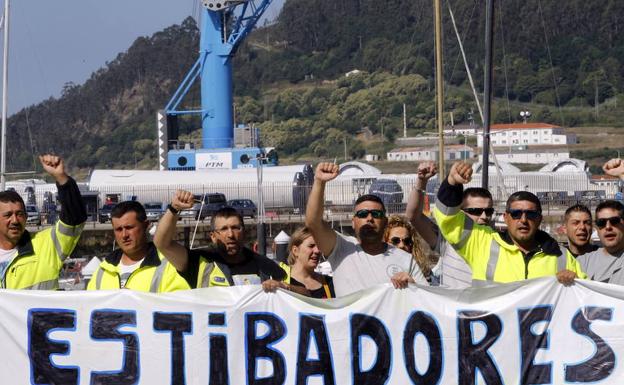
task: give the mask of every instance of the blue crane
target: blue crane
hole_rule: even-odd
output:
[[[163,111],[159,112],[159,147],[160,169],[185,170],[255,167],[260,157],[266,165],[277,165],[277,158],[274,151],[269,151],[268,156],[259,147],[234,148],[234,132],[232,74],[232,60],[240,44],[251,31],[273,0],[202,0],[199,57]],[[201,115],[202,129],[202,149],[196,149],[189,147],[170,146],[170,142],[177,142],[177,117],[186,114]],[[201,109],[189,110],[180,109],[181,102],[199,77],[201,84]]]

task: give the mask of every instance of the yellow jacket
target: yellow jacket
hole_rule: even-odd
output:
[[[186,281],[155,247],[152,242],[150,243],[147,255],[138,269],[131,273],[126,282],[124,288],[138,291],[156,293],[171,292],[179,290],[187,290],[191,288]],[[87,290],[100,290],[121,289],[119,264],[121,259],[122,251],[118,249],[114,252],[106,257],[100,264],[87,286]]]
[[[59,274],[63,266],[63,262],[71,253],[75,247],[82,231],[84,225],[70,226],[58,220],[53,227],[31,234],[27,231],[24,232],[17,246],[18,251],[17,255],[11,262],[6,271],[2,284],[2,288],[15,289],[57,290],[59,286],[58,282]]]
[[[435,218],[443,236],[472,269],[473,285],[484,281],[489,282],[511,282],[547,276],[554,276],[559,270],[567,269],[575,272],[579,278],[586,278],[578,262],[564,248],[559,246],[555,240],[543,231],[537,231],[536,238],[539,247],[526,255],[516,246],[506,232],[499,233],[490,227],[476,224],[457,206],[453,207],[448,207],[438,198],[434,212]],[[444,191],[446,180],[440,188],[439,196],[449,192]]]

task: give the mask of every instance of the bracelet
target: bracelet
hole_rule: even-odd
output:
[[[427,192],[423,189],[419,188],[414,188],[414,190],[420,193],[425,193]]]
[[[167,206],[167,210],[171,212],[172,214],[177,215],[179,212],[179,210],[175,208],[170,204]]]

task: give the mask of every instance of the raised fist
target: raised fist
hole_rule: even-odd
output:
[[[315,179],[323,182],[327,182],[333,180],[338,176],[339,172],[339,167],[337,164],[328,162],[321,162],[316,169],[315,175]]]
[[[603,166],[603,170],[605,174],[617,177],[624,178],[624,160],[618,158],[614,158],[606,162]]]
[[[449,184],[451,185],[468,184],[471,180],[473,169],[472,171],[472,166],[462,161],[458,161],[460,162],[455,162],[452,166],[447,179]]]
[[[63,184],[69,179],[65,171],[64,163],[61,157],[49,154],[39,155],[39,159],[42,165],[44,170],[50,175],[54,177],[59,184]]]
[[[194,204],[194,195],[190,192],[183,190],[177,190],[174,195],[171,204],[173,208],[179,211],[192,208]]]
[[[424,161],[426,162],[421,162],[418,166],[417,172],[418,178],[424,180],[424,181],[428,181],[429,179],[437,174],[437,168],[434,162],[430,161]]]

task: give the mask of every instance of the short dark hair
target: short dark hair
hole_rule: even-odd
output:
[[[463,196],[462,200],[464,200],[468,198],[469,197],[479,197],[489,199],[493,202],[493,198],[489,190],[479,187],[470,187],[472,188],[468,188],[463,191]]]
[[[624,205],[618,201],[612,200],[605,200],[598,204],[596,208],[596,217],[598,214],[598,212],[602,210],[607,208],[616,210],[619,214],[619,216],[624,218]]]
[[[571,213],[576,212],[581,212],[585,213],[589,215],[589,216],[591,220],[592,216],[590,209],[585,205],[577,203],[577,204],[571,206],[567,208],[564,214],[564,221],[568,219]]]
[[[143,206],[140,202],[136,201],[124,201],[116,204],[111,213],[111,218],[119,218],[129,212],[135,212],[137,220],[141,222],[146,222],[147,218],[145,210]]]
[[[354,207],[363,202],[368,201],[372,201],[378,203],[382,206],[382,209],[385,213],[386,209],[384,203],[380,197],[376,195],[372,194],[365,194],[361,196],[355,201]]]
[[[0,192],[0,202],[7,203],[9,202],[14,203],[20,203],[22,207],[23,210],[25,210],[25,204],[22,198],[18,193],[13,190],[8,190]]]
[[[236,209],[232,207],[227,206],[219,209],[212,215],[210,225],[211,223],[211,229],[215,231],[215,222],[217,218],[224,218],[237,217],[244,228],[244,221],[242,216]]]
[[[536,205],[537,209],[541,214],[542,208],[541,203],[538,197],[534,194],[528,191],[517,191],[510,195],[506,203],[506,210],[510,210],[512,202],[521,201],[528,201],[533,203]]]

